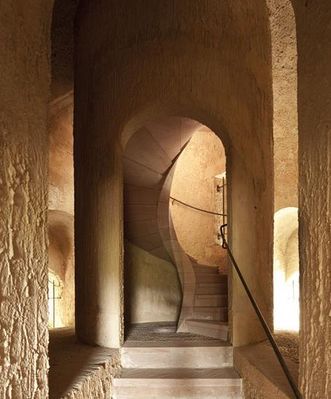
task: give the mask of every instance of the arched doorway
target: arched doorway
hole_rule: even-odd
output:
[[[220,220],[217,213],[224,212],[224,203],[220,204],[216,176],[225,172],[225,150],[220,140],[210,129],[198,122],[188,118],[174,117],[165,117],[161,119],[146,122],[128,141],[123,154],[124,172],[124,201],[125,275],[124,279],[125,295],[125,324],[128,329],[130,324],[174,324],[177,331],[186,332],[190,331],[217,338],[227,339],[227,275],[218,272],[226,270],[224,251],[219,244],[217,237]]]

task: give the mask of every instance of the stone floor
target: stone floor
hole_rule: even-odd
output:
[[[284,356],[292,361],[297,364],[299,364],[299,333],[295,332],[277,331],[275,333],[275,338],[278,345],[283,355]]]
[[[227,346],[228,344],[221,340],[190,333],[176,333],[176,324],[172,323],[143,323],[129,326],[126,331],[126,337],[124,346],[131,347],[141,346],[144,347],[177,346],[183,347],[188,346]]]

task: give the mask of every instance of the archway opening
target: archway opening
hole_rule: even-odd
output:
[[[123,159],[124,169],[124,207],[125,271],[124,285],[125,297],[125,323],[127,339],[136,339],[138,335],[144,338],[147,329],[154,332],[196,333],[215,338],[227,338],[227,278],[226,257],[219,243],[218,230],[226,212],[226,200],[220,182],[224,182],[225,164],[225,150],[219,138],[209,128],[194,120],[181,117],[167,117],[148,122],[130,137],[125,148]],[[211,330],[211,325],[221,326],[216,333]]]
[[[300,312],[299,293],[299,259],[298,236],[298,209],[294,207],[289,207],[281,209],[275,213],[274,218],[274,326],[275,330],[286,331],[299,331]]]

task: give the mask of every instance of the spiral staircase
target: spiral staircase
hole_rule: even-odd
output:
[[[178,332],[191,332],[210,337],[227,340],[228,336],[227,313],[227,276],[219,274],[217,266],[199,264],[196,260],[187,255],[179,243],[172,221],[170,198],[171,187],[177,160],[190,139],[195,132],[209,129],[199,123],[185,118],[172,117],[148,124],[133,135],[126,146],[124,157],[124,187],[125,237],[133,244],[147,251],[153,255],[171,262],[176,266],[181,283],[183,297],[178,326]]]

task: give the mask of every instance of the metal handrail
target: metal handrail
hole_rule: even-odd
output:
[[[175,202],[177,202],[185,206],[195,210],[203,212],[209,214],[219,216],[226,216],[226,214],[216,212],[207,210],[200,208],[197,207],[186,203],[171,196],[170,195],[170,199]]]
[[[222,248],[226,249],[233,265],[244,287],[246,292],[257,315],[268,338],[271,344],[277,358],[291,387],[296,398],[298,399],[302,399],[302,396],[297,386],[280,351],[271,331],[263,315],[248,286],[230,249],[226,239],[224,231],[228,224],[223,224],[220,229],[220,232],[222,240]]]

